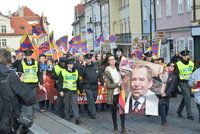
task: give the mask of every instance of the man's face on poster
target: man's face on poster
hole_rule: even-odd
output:
[[[145,95],[151,86],[152,86],[153,82],[149,76],[151,72],[148,72],[148,69],[145,67],[137,67],[132,70],[131,81],[131,90],[133,98],[137,100],[141,97]]]

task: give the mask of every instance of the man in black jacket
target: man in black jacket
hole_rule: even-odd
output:
[[[11,56],[10,52],[5,49],[0,49],[0,96],[1,100],[0,105],[1,112],[0,125],[0,133],[4,133],[5,134],[10,133],[14,133],[15,129],[17,129],[18,124],[17,119],[18,119],[20,115],[20,111],[21,107],[22,104],[28,106],[33,105],[35,102],[35,92],[32,91],[34,90],[30,90],[28,86],[20,81],[20,80],[15,73],[9,70],[8,65],[10,65],[11,61]]]
[[[96,111],[95,104],[95,102],[97,97],[98,91],[98,81],[99,79],[103,86],[103,80],[102,73],[100,71],[98,64],[93,63],[92,60],[92,54],[88,54],[86,55],[85,56],[86,62],[87,62],[83,72],[84,72],[83,75],[83,79],[84,83],[83,85],[83,89],[85,89],[87,98],[88,108],[88,115],[93,119],[97,118],[95,116]]]

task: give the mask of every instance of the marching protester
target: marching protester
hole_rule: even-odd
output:
[[[114,133],[118,133],[117,117],[118,101],[120,91],[120,87],[122,83],[122,80],[121,75],[119,71],[119,69],[116,65],[116,61],[114,56],[112,54],[108,54],[105,60],[105,62],[106,60],[108,65],[105,70],[105,74],[106,84],[108,89],[107,94],[107,104],[110,104],[111,106],[112,122],[113,120]],[[124,133],[126,132],[125,123],[125,114],[120,114],[121,125],[121,129],[122,133]]]
[[[200,68],[199,68],[193,72],[190,76],[189,80],[188,81],[190,87],[196,89],[196,91],[193,91],[194,96],[194,100],[197,106],[197,107],[199,114],[199,123],[200,121]]]
[[[81,122],[79,114],[79,111],[77,99],[77,89],[81,89],[79,87],[79,76],[78,71],[74,66],[74,59],[73,59],[69,57],[65,57],[66,59],[66,65],[68,65],[64,68],[66,69],[62,69],[58,79],[58,83],[61,83],[58,85],[58,89],[60,96],[64,96],[65,100],[64,102],[65,110],[65,115],[67,120],[70,120],[74,115],[75,119],[75,123],[77,124],[80,124]]]
[[[0,119],[0,133],[3,134],[9,134],[20,133],[22,132],[17,132],[18,130],[19,125],[21,125],[19,121],[18,120],[20,117],[21,105],[32,106],[35,102],[35,90],[32,90],[31,87],[26,84],[22,83],[18,77],[14,72],[10,71],[8,67],[11,62],[11,53],[5,49],[0,49],[0,112],[1,110]]]
[[[48,70],[48,65],[46,63],[46,56],[44,54],[40,54],[42,55],[39,55],[39,71],[41,75],[42,73],[43,80],[44,82],[44,75],[46,75],[46,71]],[[45,105],[47,109],[49,106],[49,100],[47,100],[47,91],[43,91],[42,89],[43,93],[42,97],[40,97],[39,104],[39,105],[41,112],[44,112],[45,110]]]
[[[188,80],[194,69],[194,63],[189,58],[189,51],[187,50],[183,50],[185,51],[180,52],[181,57],[179,61],[176,64],[178,68],[177,71],[177,73],[179,77],[179,87],[180,87],[183,98],[182,98],[181,102],[177,111],[178,117],[183,117],[182,114],[182,112],[184,108],[184,106],[186,106],[187,116],[188,119],[193,120],[194,120],[194,118],[192,114],[191,107],[191,89],[189,85],[188,84]]]
[[[92,60],[93,55],[88,53],[88,54],[85,55],[86,62],[86,66],[84,67],[83,76],[83,89],[85,90],[87,98],[88,110],[88,115],[92,118],[90,119],[94,119],[96,118],[95,114],[96,114],[95,102],[97,97],[98,92],[97,87],[98,89],[98,81],[99,79],[101,83],[103,86],[103,77],[101,72],[97,64],[95,64]]]
[[[168,62],[166,69],[165,67],[165,71],[167,71],[168,75],[166,83],[166,87],[164,92],[161,93],[161,95],[159,95],[159,113],[161,117],[161,122],[163,126],[167,126],[168,125],[167,123],[167,119],[166,119],[168,114],[169,108],[169,104],[171,92],[172,91],[174,90],[174,87],[176,83],[176,77],[173,73],[175,64],[171,62],[169,64]],[[162,82],[164,82],[163,80]]]

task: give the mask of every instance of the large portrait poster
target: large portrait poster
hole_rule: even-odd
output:
[[[165,89],[166,84],[164,84],[167,79],[168,74],[164,71],[164,66],[157,64],[156,64],[149,62],[138,60],[123,58],[120,64],[120,70],[123,76],[123,83],[124,83],[122,87],[125,91],[125,101],[124,112],[127,113],[132,113],[138,115],[153,115],[157,116],[158,114],[158,102],[159,100],[157,96],[159,96]]]

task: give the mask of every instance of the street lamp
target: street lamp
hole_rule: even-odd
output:
[[[152,46],[152,0],[150,0],[150,13],[149,17],[150,21],[150,46]]]
[[[86,24],[91,25],[92,25],[93,33],[92,37],[93,35],[93,49],[94,51],[94,46],[96,35],[96,26],[95,26],[96,22],[96,18],[95,17],[95,22],[93,22],[91,17],[90,16],[90,21]],[[95,31],[94,30],[95,27]],[[95,33],[95,36],[94,34]]]

